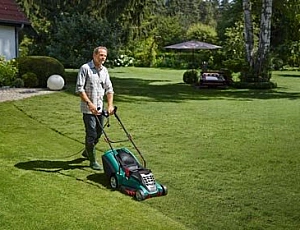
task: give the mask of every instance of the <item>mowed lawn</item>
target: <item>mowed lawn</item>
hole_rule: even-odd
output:
[[[199,229],[300,229],[300,124],[300,72],[274,72],[272,80],[278,83],[278,88],[273,90],[197,89],[183,83],[182,78],[184,70],[137,68],[112,68],[110,72],[115,89],[115,104],[118,108],[118,114],[147,161],[147,167],[151,169],[157,181],[166,185],[169,192],[167,196],[154,198],[139,202],[117,191],[111,191],[104,173],[91,170],[80,155],[83,148],[84,132],[82,118],[79,109],[79,98],[74,92],[75,70],[67,79],[66,90],[47,95],[28,98],[23,100],[0,103],[0,223],[1,229],[84,229]],[[124,139],[125,135],[113,117],[110,117],[111,126],[106,129],[111,138],[115,140]],[[102,139],[98,146],[98,158],[101,162],[101,154],[110,148]],[[115,147],[125,146],[133,150],[129,142],[117,143]]]

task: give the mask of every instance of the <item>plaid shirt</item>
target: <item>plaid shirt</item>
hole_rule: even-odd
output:
[[[83,65],[82,65],[78,73],[76,85],[76,93],[85,92],[92,103],[98,108],[99,107],[102,111],[103,105],[103,98],[105,93],[114,93],[113,88],[107,68],[103,66],[99,69],[96,69],[93,61],[91,61]],[[82,113],[92,114],[89,109],[86,103],[81,100],[80,107]]]

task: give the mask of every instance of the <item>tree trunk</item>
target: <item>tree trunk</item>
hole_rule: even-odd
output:
[[[251,5],[250,0],[243,0],[244,21],[244,32],[245,46],[246,56],[246,60],[249,65],[250,68],[253,68],[254,63],[253,59],[254,51],[254,45],[253,30],[253,26],[251,14]]]
[[[259,44],[257,56],[254,67],[254,71],[255,77],[257,77],[259,81],[268,81],[270,80],[269,73],[269,52],[270,44],[271,28],[272,6],[272,1],[274,0],[262,0],[262,8],[260,24]]]

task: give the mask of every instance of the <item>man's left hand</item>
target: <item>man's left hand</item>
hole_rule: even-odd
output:
[[[109,115],[113,115],[114,113],[114,107],[115,106],[112,105],[108,106],[107,112],[108,110]]]

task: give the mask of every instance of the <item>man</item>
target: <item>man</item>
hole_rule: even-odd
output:
[[[102,118],[101,113],[104,107],[103,98],[106,93],[107,100],[107,110],[109,114],[113,114],[114,110],[113,101],[113,95],[114,93],[113,88],[107,68],[102,65],[106,61],[107,55],[107,47],[100,46],[95,48],[93,52],[93,60],[81,66],[81,67],[78,73],[76,87],[76,93],[78,93],[81,99],[80,109],[83,114],[83,120],[85,127],[85,151],[81,154],[90,160],[90,167],[95,170],[101,170],[101,166],[99,164],[96,159],[96,149],[95,147],[98,142],[102,132],[103,116]],[[101,127],[99,124],[100,121]]]

